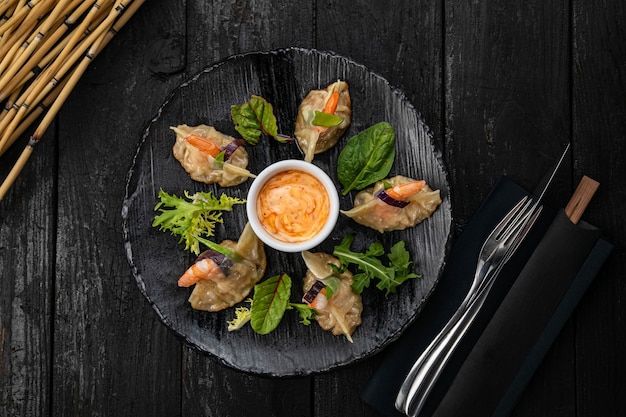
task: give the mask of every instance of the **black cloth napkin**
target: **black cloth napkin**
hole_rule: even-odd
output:
[[[425,404],[420,416],[464,416],[471,409],[474,416],[507,415],[538,364],[609,253],[612,246],[600,238],[600,232],[590,225],[574,226],[562,212],[545,207],[542,214],[520,248],[502,270],[474,323],[455,351]],[[397,393],[412,364],[454,313],[470,287],[474,275],[478,253],[485,238],[506,212],[528,192],[504,176],[492,190],[454,244],[440,280],[419,316],[400,338],[385,350],[379,366],[361,392],[361,399],[387,416],[403,416],[394,406]],[[514,357],[505,354],[513,349]]]

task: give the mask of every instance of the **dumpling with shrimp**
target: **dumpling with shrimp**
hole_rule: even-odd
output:
[[[329,264],[341,267],[340,261],[333,256],[322,252],[316,253],[305,251],[302,256],[308,269],[303,280],[303,288],[304,292],[303,301],[316,311],[315,319],[323,329],[331,332],[335,335],[344,335],[351,343],[353,334],[361,322],[361,315],[363,308],[361,296],[355,293],[351,287],[353,282],[352,273],[347,270],[340,273]]]
[[[311,90],[300,104],[296,120],[294,136],[305,155],[305,161],[311,162],[316,154],[322,153],[336,145],[339,139],[350,125],[351,121],[351,101],[348,84],[344,81],[339,80],[327,86],[324,90]]]
[[[259,240],[248,223],[237,242],[226,240],[219,245],[227,250],[218,252],[210,249],[202,253],[195,262],[178,280],[178,285],[184,287],[195,286],[189,298],[192,309],[214,312],[230,307],[242,301],[249,294],[256,283],[263,277],[266,267],[266,256],[263,243]],[[222,252],[231,254],[227,256]]]
[[[184,124],[171,128],[176,134],[176,139],[173,148],[174,157],[178,160],[193,180],[209,184],[216,183],[223,187],[235,186],[244,182],[249,178],[255,176],[246,169],[249,161],[248,154],[243,146],[244,140],[234,138],[217,131],[213,126],[201,125],[191,127]]]
[[[432,190],[424,180],[415,180],[401,175],[375,183],[373,187],[368,188],[360,192],[355,196],[353,209],[340,212],[353,219],[358,223],[383,233],[388,231],[401,230],[412,227],[430,217],[442,201],[439,190]]]

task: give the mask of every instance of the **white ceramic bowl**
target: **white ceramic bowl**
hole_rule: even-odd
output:
[[[339,212],[339,200],[337,190],[333,182],[325,172],[314,164],[300,160],[284,160],[268,166],[254,179],[248,193],[246,207],[248,219],[252,228],[258,237],[267,245],[277,250],[285,252],[299,252],[310,249],[320,244],[327,238],[334,228],[336,224]],[[280,173],[289,170],[295,170],[302,171],[311,175],[318,179],[322,184],[328,194],[330,205],[329,214],[324,225],[321,227],[320,231],[311,238],[305,241],[295,242],[287,242],[276,238],[266,231],[258,217],[257,212],[257,206],[258,196],[263,187],[271,178]]]

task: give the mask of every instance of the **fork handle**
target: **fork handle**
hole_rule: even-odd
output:
[[[417,416],[423,407],[427,398],[451,356],[473,322],[488,294],[497,274],[489,274],[482,285],[475,294],[470,293],[459,307],[453,316],[417,360],[414,364],[404,381],[396,399],[396,408],[407,415],[412,417]]]

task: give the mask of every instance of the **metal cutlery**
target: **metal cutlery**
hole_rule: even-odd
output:
[[[569,143],[538,198],[535,202],[529,197],[522,198],[503,218],[490,233],[484,242],[479,253],[475,275],[468,293],[450,320],[415,362],[405,379],[398,393],[395,404],[396,408],[407,415],[413,417],[419,414],[440,375],[457,346],[475,319],[500,271],[519,246],[537,219],[542,208],[539,204],[569,149]]]

